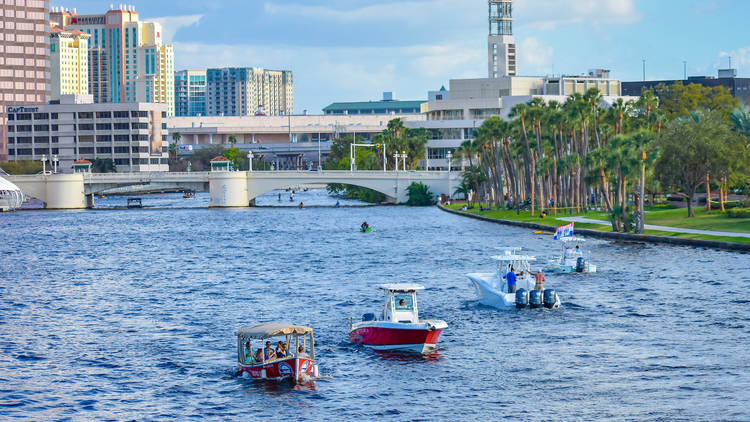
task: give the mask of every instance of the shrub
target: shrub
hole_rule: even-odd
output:
[[[40,161],[24,160],[20,160],[22,161],[4,162],[0,163],[0,167],[9,174],[14,175],[36,174],[42,172],[42,164]]]
[[[415,182],[407,187],[408,193],[408,198],[407,205],[412,206],[423,206],[434,205],[435,203],[434,195],[430,191],[428,186],[420,182]]]
[[[727,211],[727,215],[731,218],[750,218],[750,208],[734,208]]]

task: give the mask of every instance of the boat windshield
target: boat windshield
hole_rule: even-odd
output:
[[[412,295],[409,293],[394,293],[395,311],[413,311],[413,304]]]

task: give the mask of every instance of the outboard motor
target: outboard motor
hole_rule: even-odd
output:
[[[517,310],[518,309],[524,309],[528,304],[529,300],[529,296],[528,292],[524,289],[523,288],[516,291],[515,296],[515,301]]]
[[[552,309],[555,305],[557,303],[558,299],[556,292],[554,289],[546,289],[544,290],[543,299],[544,307],[548,309]]]
[[[578,257],[576,263],[576,269],[575,267],[576,272],[581,273],[584,271],[585,267],[585,261],[583,257]]]
[[[366,321],[364,322],[371,321],[375,321],[375,314],[373,313],[365,313],[362,318],[362,321]]]
[[[542,308],[543,304],[543,291],[539,290],[534,289],[536,290],[531,290],[529,293],[529,304],[532,309]]]

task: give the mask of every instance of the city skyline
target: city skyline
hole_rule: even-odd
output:
[[[487,0],[472,0],[460,6],[446,0],[393,2],[322,0],[277,4],[267,1],[255,1],[248,4],[235,0],[218,0],[207,6],[195,0],[176,5],[134,0],[128,4],[134,4],[143,19],[160,21],[164,27],[165,40],[175,45],[175,69],[238,66],[290,69],[295,73],[295,112],[319,113],[324,106],[335,101],[379,100],[382,91],[393,91],[398,99],[423,99],[428,91],[447,84],[450,79],[486,76]],[[590,0],[572,2],[517,0],[514,4],[514,32],[518,43],[519,75],[580,74],[591,68],[609,68],[613,77],[626,81],[642,79],[642,59],[646,60],[646,79],[682,79],[685,60],[688,75],[716,75],[716,69],[728,67],[728,55],[739,76],[750,75],[750,43],[740,36],[742,10],[750,11],[750,5],[737,1],[724,0],[679,2],[675,0],[657,3],[635,0],[597,2]],[[77,8],[78,13],[93,13],[103,8],[100,1],[82,0],[74,3],[52,1],[51,7]]]

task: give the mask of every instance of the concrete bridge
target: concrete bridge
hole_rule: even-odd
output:
[[[308,184],[321,184],[340,183],[368,188],[383,193],[389,203],[402,203],[408,201],[407,188],[412,182],[420,182],[428,185],[433,195],[450,194],[460,182],[458,172],[414,171],[257,171],[245,172],[215,171],[211,172],[159,173],[114,173],[94,174],[90,173],[11,176],[5,177],[18,186],[26,196],[41,200],[49,209],[76,209],[93,207],[95,195],[120,187],[154,185],[159,187],[210,192],[210,207],[242,207],[253,206],[257,197],[273,190]]]

